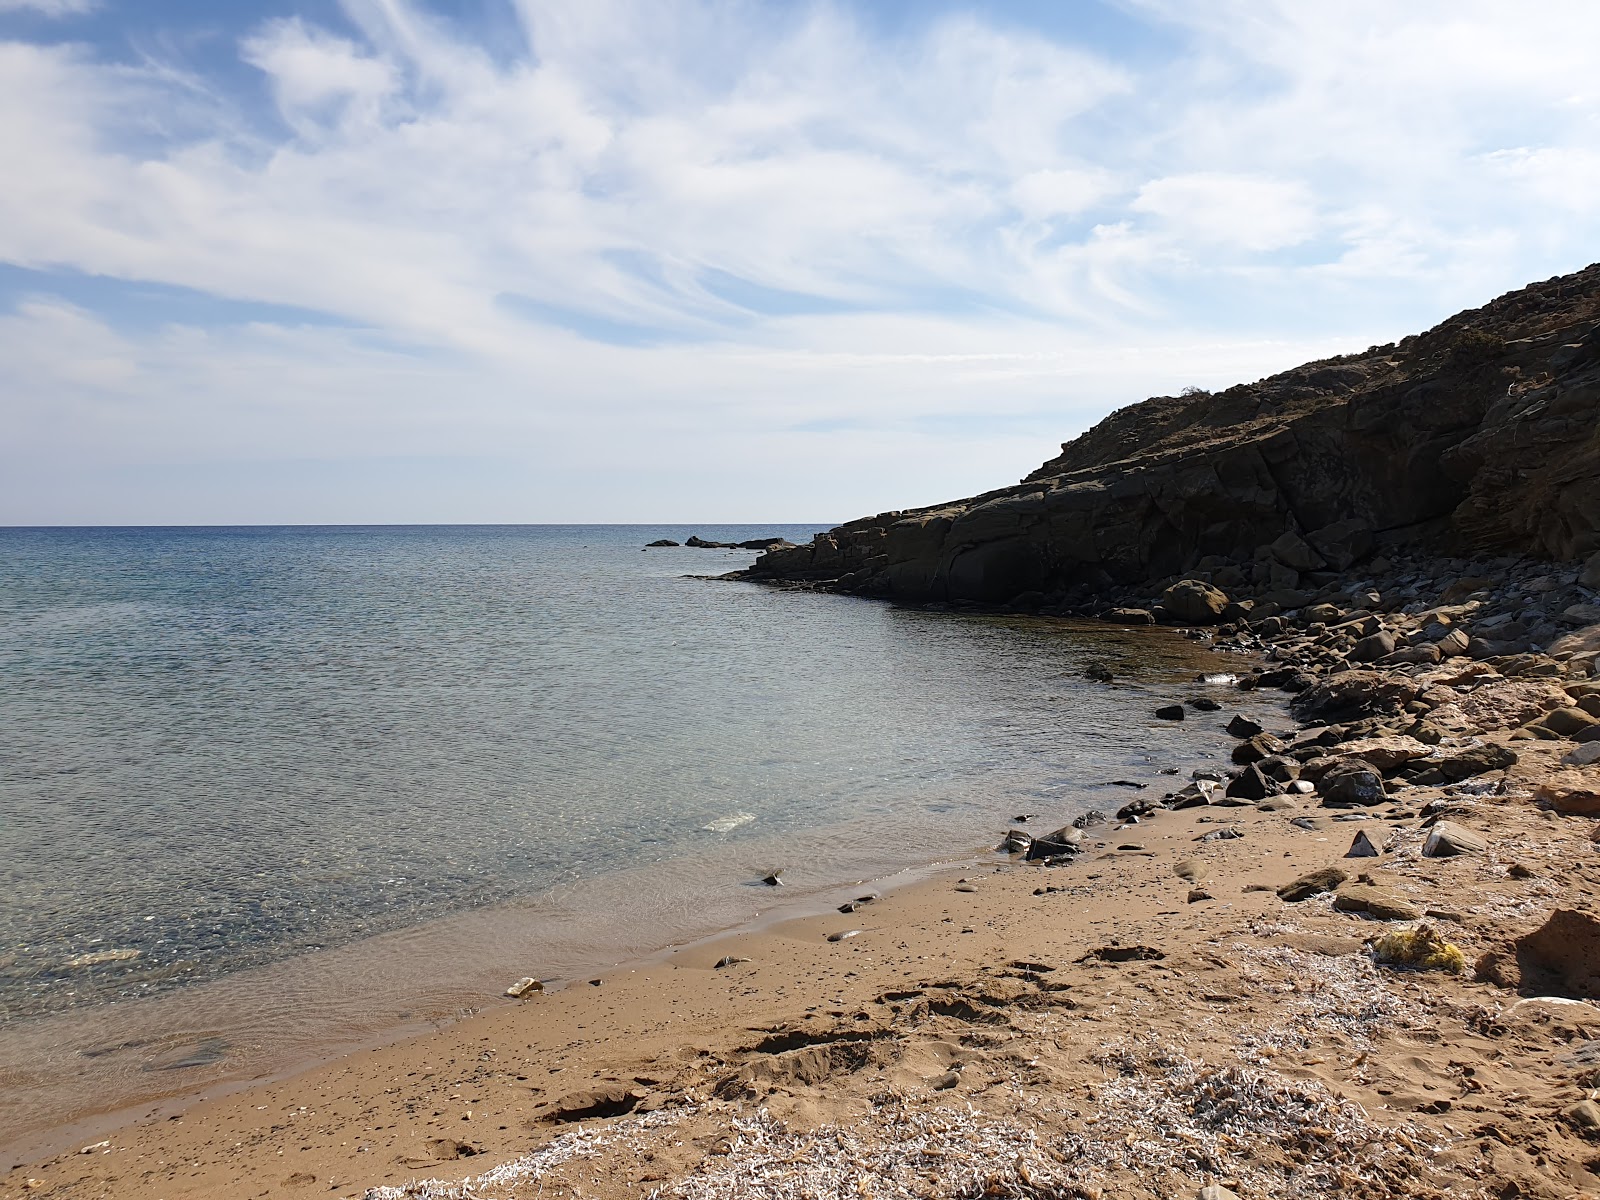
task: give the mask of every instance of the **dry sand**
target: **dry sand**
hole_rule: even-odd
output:
[[[414,1195],[496,1197],[1187,1196],[1219,1183],[1243,1196],[1589,1195],[1600,1153],[1565,1114],[1600,1082],[1600,1010],[1585,1004],[1532,1002],[1470,976],[1376,966],[1363,943],[1396,926],[1333,909],[1329,894],[1289,904],[1271,890],[1306,871],[1335,864],[1413,903],[1470,961],[1504,937],[1536,928],[1556,905],[1590,907],[1600,889],[1591,820],[1539,811],[1527,788],[1550,765],[1533,745],[1498,796],[1458,799],[1452,820],[1491,836],[1486,854],[1422,859],[1418,807],[1440,793],[1415,787],[1365,820],[1340,821],[1313,796],[1162,813],[1134,827],[1095,826],[1076,861],[1051,868],[995,854],[876,899],[850,914],[809,915],[680,950],[662,963],[614,972],[485,1012],[446,1029],[112,1132],[105,1143],[14,1168],[0,1182],[4,1196],[143,1198]],[[1357,829],[1386,850],[1380,858],[1343,859]],[[1242,837],[1201,841],[1226,828]]]

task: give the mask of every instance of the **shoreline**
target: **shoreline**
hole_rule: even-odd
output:
[[[994,845],[1005,794],[975,805],[958,820],[924,813],[906,845],[874,850],[848,822],[804,832],[786,892],[751,886],[779,855],[771,838],[719,847],[717,896],[680,911],[645,913],[638,896],[685,892],[680,876],[700,870],[693,858],[675,859],[563,885],[527,900],[442,917],[414,926],[238,972],[157,996],[69,1010],[14,1025],[0,1041],[0,1076],[12,1081],[9,1101],[0,1096],[7,1168],[94,1141],[151,1111],[169,1112],[196,1096],[230,1094],[299,1073],[345,1054],[392,1044],[500,1002],[505,986],[534,970],[547,980],[651,963],[681,945],[780,920],[836,887],[931,869]],[[1115,627],[1092,630],[1108,651],[1147,665],[1115,704],[1141,708],[1157,694],[1199,685],[1178,683],[1217,660],[1173,631],[1156,638]],[[1091,805],[1114,806],[1126,797],[1100,764],[1056,797],[1068,816]],[[41,1122],[37,1103],[73,1099],[45,1091],[38,1082],[82,1072],[93,1056],[93,1084],[71,1084],[95,1111],[75,1105]],[[1191,728],[1182,740],[1186,750],[1224,749],[1225,737]],[[1122,771],[1158,781],[1154,768],[1128,765]],[[1064,686],[1052,678],[1039,681],[1045,694]]]
[[[1051,866],[1002,855],[945,866],[850,913],[810,913],[721,934],[429,1033],[223,1098],[5,1175],[6,1196],[270,1196],[299,1190],[358,1198],[544,1195],[702,1197],[785,1193],[778,1176],[826,1188],[846,1182],[883,1196],[922,1195],[899,1156],[910,1135],[937,1149],[917,1177],[975,1181],[992,1195],[1188,1195],[1213,1184],[1247,1197],[1333,1192],[1354,1196],[1587,1196],[1600,1181],[1600,1109],[1587,1101],[1600,1048],[1600,1009],[1583,1001],[1583,979],[1529,974],[1541,929],[1556,911],[1600,908],[1600,871],[1589,835],[1600,806],[1595,768],[1571,764],[1600,685],[1590,680],[1600,627],[1574,634],[1592,649],[1367,662],[1350,656],[1371,621],[1406,643],[1432,623],[1466,627],[1501,601],[1480,593],[1467,612],[1337,611],[1239,622],[1221,637],[1265,656],[1245,682],[1292,694],[1295,715],[1238,741],[1217,791],[1177,776],[1168,798],[1123,806],[1138,823],[1088,825],[1081,849]],[[1394,953],[1440,945],[1439,970],[1394,963]],[[1447,832],[1459,853],[1435,851]]]

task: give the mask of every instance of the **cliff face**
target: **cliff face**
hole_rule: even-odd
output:
[[[1294,588],[1303,574],[1351,567],[1380,545],[1402,544],[1433,553],[1507,552],[1567,561],[1600,552],[1600,263],[1572,275],[1529,286],[1395,344],[1310,364],[1228,391],[1149,399],[1111,414],[1015,486],[938,506],[859,519],[817,536],[811,544],[767,553],[752,567],[752,577],[817,583],[840,590],[905,599],[1004,602],[1026,593],[1069,597],[1198,570],[1220,571],[1258,588]]]

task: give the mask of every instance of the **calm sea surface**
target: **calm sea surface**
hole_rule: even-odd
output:
[[[1221,749],[1220,719],[1167,727],[1147,717],[1154,701],[1199,691],[1196,673],[1228,665],[1174,635],[925,611],[704,578],[749,564],[751,552],[640,548],[655,537],[809,537],[818,527],[530,526],[0,530],[0,1094],[0,1117],[36,1127],[251,1069],[403,1023],[469,1008],[521,973],[547,977],[642,953],[748,919],[774,896],[750,881],[781,864],[789,898],[992,844],[1018,811],[1061,815],[1126,802],[1116,779],[1168,784],[1159,772]],[[1080,674],[1090,659],[1112,660],[1118,685],[1087,684]]]

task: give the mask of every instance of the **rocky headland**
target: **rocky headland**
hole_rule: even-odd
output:
[[[1282,608],[1341,583],[1353,570],[1383,577],[1403,559],[1505,556],[1573,563],[1600,553],[1600,264],[1514,292],[1400,342],[1313,363],[1225,391],[1153,398],[1115,412],[1019,483],[961,501],[859,519],[817,536],[810,544],[765,554],[750,575],[911,602],[977,602],[1040,610],[1076,610],[1183,576],[1202,578],[1236,596],[1273,598]]]

